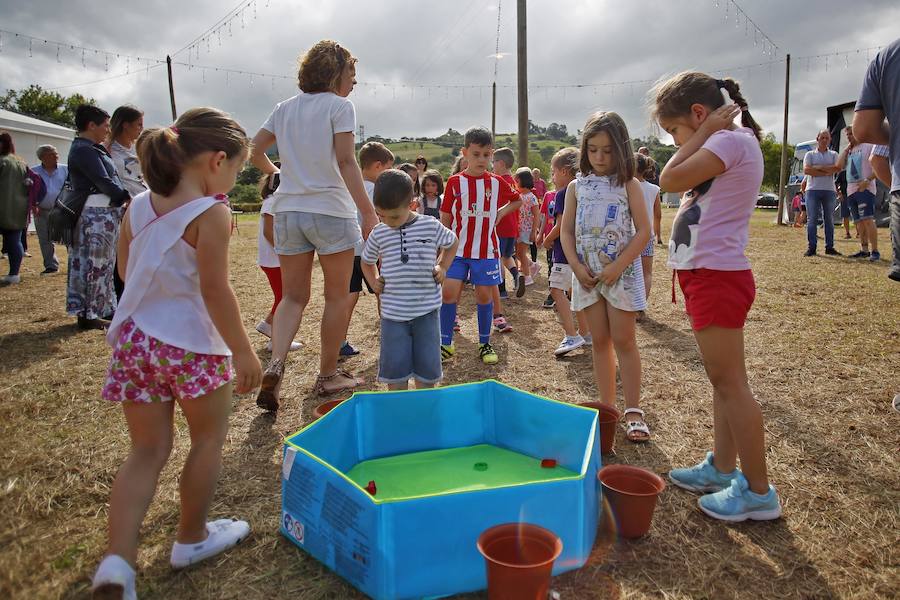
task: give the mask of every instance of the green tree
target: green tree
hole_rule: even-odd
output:
[[[781,160],[782,144],[776,141],[775,135],[770,132],[763,139],[760,144],[764,161],[764,172],[762,188],[769,191],[777,191],[779,186],[779,181],[781,165]],[[792,157],[794,153],[794,147],[789,145],[787,148],[787,157]]]
[[[0,107],[21,113],[69,127],[74,127],[74,114],[77,107],[82,104],[97,104],[93,98],[87,98],[77,93],[70,96],[64,96],[56,92],[44,90],[41,86],[34,84],[21,90],[10,90],[0,98]]]
[[[252,185],[256,185],[262,176],[262,172],[254,165],[247,163],[238,175],[236,182],[237,184]]]

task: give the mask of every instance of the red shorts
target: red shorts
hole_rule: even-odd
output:
[[[756,295],[755,281],[751,270],[731,271],[701,269],[676,271],[680,287],[685,298],[685,307],[692,324],[692,329],[696,331],[712,326],[734,329],[743,328],[748,314]]]

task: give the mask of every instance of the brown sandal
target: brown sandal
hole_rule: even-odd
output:
[[[279,406],[279,393],[284,372],[284,361],[281,359],[273,359],[270,362],[263,376],[260,388],[256,402],[259,407],[267,411],[274,412],[278,410]]]
[[[330,395],[351,390],[364,383],[364,379],[355,377],[346,371],[338,368],[333,374],[326,376],[318,375],[313,391],[314,395],[321,396]],[[343,377],[351,379],[355,383],[330,390],[325,388],[325,383],[338,377]]]

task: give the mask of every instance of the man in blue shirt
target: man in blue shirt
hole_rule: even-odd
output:
[[[58,273],[59,263],[53,242],[49,238],[49,228],[48,215],[68,176],[67,166],[58,164],[59,155],[57,149],[51,145],[43,145],[38,148],[36,154],[41,163],[31,168],[42,178],[46,188],[46,194],[38,207],[35,217],[35,226],[42,254],[44,269],[40,275],[50,275]]]
[[[889,146],[891,180],[890,185],[891,192],[890,209],[893,252],[891,269],[888,275],[890,279],[900,282],[900,38],[881,50],[869,65],[855,109],[853,124],[853,132],[858,141]]]

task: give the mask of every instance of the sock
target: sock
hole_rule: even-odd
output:
[[[502,295],[507,293],[507,292],[505,284],[505,277],[500,283],[498,286],[499,292]]]
[[[479,335],[479,343],[484,344],[489,342],[492,324],[493,308],[493,303],[491,302],[485,304],[477,304],[477,316]]]
[[[454,325],[457,313],[457,304],[451,304],[443,303],[440,312],[441,334],[441,344],[446,345],[452,344],[454,329]]]
[[[510,272],[514,279],[514,281],[518,281],[519,272],[517,266],[516,268],[515,266],[510,268]]]

